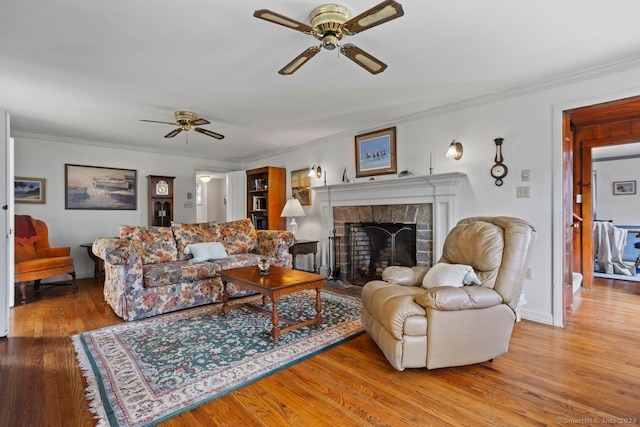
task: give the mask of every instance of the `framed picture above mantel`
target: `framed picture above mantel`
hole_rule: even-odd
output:
[[[396,138],[396,127],[391,127],[355,136],[356,177],[367,177],[371,176],[397,173]]]

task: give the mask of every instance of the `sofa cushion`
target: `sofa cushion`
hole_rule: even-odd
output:
[[[189,254],[185,253],[185,249],[191,244],[206,242],[211,242],[219,240],[215,230],[211,228],[209,223],[193,223],[193,224],[177,223],[173,222],[171,226],[176,242],[178,253],[178,260],[185,260],[191,257]]]
[[[451,264],[440,262],[428,270],[423,279],[422,284],[422,288],[430,288],[444,286],[461,287],[467,285],[480,285],[480,281],[471,266],[459,264]]]
[[[217,271],[235,268],[258,265],[259,259],[267,259],[271,266],[284,267],[282,260],[276,258],[258,254],[247,253],[245,254],[239,254],[231,255],[226,258],[210,261],[210,263],[214,265]]]
[[[224,246],[221,242],[203,242],[201,243],[194,243],[187,246],[185,250],[185,254],[191,254],[192,258],[188,261],[192,263],[225,258],[228,256]]]
[[[251,252],[256,248],[258,243],[256,231],[250,219],[246,218],[244,219],[217,224],[213,223],[209,224],[214,233],[217,237],[215,240],[221,241],[230,255]]]
[[[130,240],[141,256],[143,264],[153,264],[176,261],[178,256],[176,244],[172,231],[170,227],[160,227],[152,226],[146,227],[142,226],[120,225],[120,237],[125,238]]]
[[[197,280],[215,277],[216,273],[216,266],[209,262],[190,263],[186,261],[176,261],[172,262],[167,262],[160,264],[143,265],[143,280],[145,288],[149,288],[176,284],[180,283],[191,282]]]

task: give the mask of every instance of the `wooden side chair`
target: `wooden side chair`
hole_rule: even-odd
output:
[[[34,290],[38,290],[42,279],[65,274],[71,275],[73,289],[77,291],[76,278],[73,259],[70,255],[70,247],[51,247],[49,243],[47,225],[42,221],[33,218],[27,215],[15,215],[15,282],[20,288],[23,305],[27,300],[25,287],[33,281]]]

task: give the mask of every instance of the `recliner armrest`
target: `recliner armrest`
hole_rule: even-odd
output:
[[[423,307],[443,311],[450,311],[486,308],[502,304],[504,299],[493,289],[476,286],[469,286],[459,287],[443,286],[428,289],[416,296],[415,301]]]

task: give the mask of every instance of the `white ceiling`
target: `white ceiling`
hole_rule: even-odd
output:
[[[387,71],[374,76],[335,51],[322,51],[292,76],[280,76],[277,71],[308,47],[318,45],[313,37],[252,17],[254,10],[265,8],[306,23],[310,11],[323,2],[315,0],[172,0],[98,1],[74,0],[3,0],[0,9],[0,105],[11,112],[13,133],[45,135],[77,142],[134,146],[140,149],[228,161],[252,160],[298,145],[357,133],[395,122],[413,114],[483,96],[492,95],[640,57],[639,0],[400,0],[406,15],[346,39],[389,65]],[[173,121],[174,110],[191,110],[212,122],[204,127],[227,136],[222,142],[194,132],[171,139],[162,138],[172,126],[138,121],[142,119]],[[382,1],[341,1],[355,15]]]

